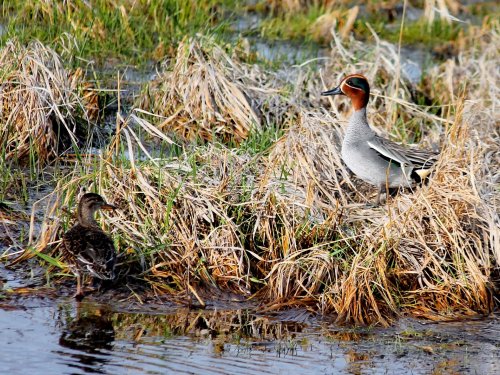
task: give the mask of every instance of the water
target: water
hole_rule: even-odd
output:
[[[157,306],[156,311],[125,301],[108,304],[89,301],[77,303],[69,297],[55,298],[24,297],[14,303],[0,303],[0,374],[170,374],[393,374],[461,373],[500,374],[500,322],[498,318],[465,322],[440,324],[404,319],[391,328],[363,328],[353,329],[337,326],[311,316],[304,310],[269,316],[254,313],[250,310],[222,310],[212,309],[203,311]]]

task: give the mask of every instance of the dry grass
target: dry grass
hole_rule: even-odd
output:
[[[334,310],[342,321],[388,323],[387,319],[402,310],[434,319],[446,319],[457,315],[490,311],[492,300],[492,271],[498,267],[498,189],[493,187],[498,183],[498,149],[499,142],[498,123],[494,118],[495,97],[482,91],[496,92],[499,88],[480,80],[482,76],[497,77],[495,65],[498,60],[498,35],[494,31],[477,51],[462,56],[460,68],[449,62],[428,78],[436,91],[443,76],[449,78],[447,88],[456,88],[455,82],[471,82],[466,97],[459,91],[433,93],[440,96],[449,95],[452,111],[444,119],[426,112],[409,102],[410,89],[404,80],[395,80],[399,75],[395,50],[381,43],[378,52],[359,55],[358,45],[351,44],[348,52],[339,46],[333,53],[334,71],[341,71],[340,66],[347,66],[343,73],[364,71],[383,93],[375,91],[376,100],[371,104],[372,124],[390,131],[395,116],[417,118],[444,128],[441,159],[431,183],[412,194],[401,194],[384,208],[370,209],[358,206],[364,191],[356,188],[339,158],[339,142],[342,132],[338,121],[323,113],[306,114],[297,127],[292,127],[271,153],[267,167],[270,174],[276,177],[287,171],[286,181],[277,184],[268,176],[261,192],[271,197],[275,215],[267,215],[262,232],[272,244],[266,263],[274,264],[268,275],[267,298],[272,301],[285,301],[289,304],[300,303],[300,299],[319,301],[323,310]],[[312,231],[327,227],[333,230],[310,246],[302,228],[304,221],[315,225]],[[430,140],[438,133],[424,127],[425,133]],[[276,223],[282,221],[284,229],[272,230]],[[480,101],[482,105],[479,112],[475,102]],[[459,75],[464,69],[469,74]]]
[[[0,143],[7,160],[16,160],[24,163],[29,159],[43,164],[47,160],[57,155],[69,146],[80,144],[76,134],[88,133],[89,125],[96,120],[98,110],[96,93],[88,90],[89,86],[85,81],[81,69],[71,72],[65,69],[60,58],[54,51],[38,42],[34,42],[25,48],[15,41],[10,41],[0,51],[0,69],[2,81],[0,88]]]
[[[139,100],[138,107],[164,117],[160,120],[156,120],[158,129],[165,132],[175,132],[181,139],[192,140],[199,139],[210,140],[217,139],[227,142],[232,141],[238,143],[246,139],[251,131],[260,131],[267,123],[274,121],[285,113],[287,108],[279,101],[278,90],[271,86],[274,82],[256,66],[241,64],[235,56],[230,57],[225,50],[208,38],[201,37],[186,40],[179,45],[176,57],[171,61],[165,62],[163,71],[155,80],[150,83]],[[262,113],[266,111],[267,117]]]
[[[334,34],[335,45],[323,76],[328,76],[327,87],[336,85],[341,75],[362,70],[374,85],[369,119],[376,128],[397,140],[405,139],[411,131],[423,137],[426,148],[440,144],[441,156],[429,185],[399,194],[382,207],[368,208],[364,205],[376,191],[354,179],[339,158],[339,146],[343,133],[342,120],[349,112],[345,98],[331,104],[332,114],[321,108],[322,74],[298,74],[301,89],[291,93],[288,99],[279,98],[282,112],[301,107],[300,117],[283,116],[287,121],[274,120],[281,126],[291,124],[269,152],[250,157],[245,152],[214,143],[187,147],[179,158],[139,160],[137,153],[144,145],[137,139],[138,129],[151,126],[133,114],[126,120],[116,141],[128,152],[129,160],[111,159],[111,151],[77,168],[58,183],[40,237],[32,239],[33,248],[59,258],[57,240],[71,219],[61,208],[73,206],[80,186],[93,188],[122,208],[116,215],[104,217],[105,228],[113,234],[119,249],[138,276],[150,283],[155,294],[183,292],[205,298],[200,289],[215,288],[243,293],[258,292],[269,310],[292,306],[311,306],[319,311],[336,313],[340,322],[386,325],[402,312],[438,320],[481,313],[491,310],[500,258],[498,216],[500,192],[498,188],[499,170],[498,85],[499,35],[495,28],[470,51],[430,72],[427,94],[445,99],[440,116],[411,102],[412,87],[401,75],[397,49],[380,41],[373,50],[354,40],[346,50]],[[165,140],[172,131],[188,137],[218,133],[222,139],[233,133],[239,141],[264,123],[252,106],[249,92],[266,93],[270,86],[258,87],[260,80],[233,79],[249,67],[234,61],[210,42],[208,50],[197,42],[187,42],[179,49],[178,60],[171,70],[149,88],[159,90],[147,109],[168,118],[158,125],[157,135]],[[394,126],[399,117],[412,126]],[[142,273],[137,274],[137,265],[142,266]]]
[[[40,238],[36,242],[35,251],[43,251],[49,245],[58,244],[62,231],[73,217],[68,214],[61,215],[60,208],[72,206],[81,188],[94,189],[96,180],[103,196],[120,207],[106,227],[118,236],[118,251],[127,254],[131,262],[142,266],[142,274],[136,275],[150,282],[157,292],[186,290],[193,285],[213,285],[246,293],[249,287],[248,272],[249,267],[237,225],[230,216],[231,200],[235,200],[240,191],[236,189],[242,176],[251,175],[248,171],[251,166],[247,157],[237,155],[233,150],[222,151],[208,144],[207,148],[168,162],[142,163],[140,167],[100,158],[98,167],[94,161],[89,161],[82,167],[86,170],[83,174],[78,170],[62,179],[53,193],[54,204],[50,206]],[[130,146],[128,150],[133,158],[136,151],[133,144],[134,134],[132,129],[125,127],[121,129],[124,142]],[[56,246],[52,255],[60,257],[59,250]]]
[[[359,12],[359,6],[355,6],[347,10],[343,10],[335,9],[328,12],[316,19],[316,20],[311,27],[311,37],[317,41],[331,41],[332,37],[331,29],[337,27],[341,38],[344,39],[348,37],[352,30]]]

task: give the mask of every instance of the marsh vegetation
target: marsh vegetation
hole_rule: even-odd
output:
[[[2,4],[0,62],[0,176],[1,260],[24,271],[38,263],[44,267],[46,285],[54,289],[71,278],[60,245],[61,234],[74,223],[74,208],[81,190],[98,192],[121,210],[100,216],[100,223],[112,236],[119,253],[119,283],[140,301],[144,294],[202,306],[214,296],[230,293],[257,301],[269,312],[298,306],[335,316],[340,323],[388,325],[404,313],[441,321],[488,313],[497,305],[500,258],[499,191],[500,139],[498,113],[500,81],[498,5],[465,3],[428,1],[399,3],[368,1],[354,7],[345,1],[279,1],[263,2],[154,0],[150,1],[104,0],[92,2],[16,1]],[[318,94],[336,85],[345,73],[364,72],[373,88],[368,115],[373,126],[390,139],[442,150],[429,184],[400,194],[381,207],[365,207],[376,191],[356,179],[340,160],[339,149],[349,105],[344,97],[330,101]],[[259,41],[271,43],[289,42],[292,53],[313,47],[311,55],[290,65],[287,55],[269,62],[253,46]],[[410,73],[404,50],[417,50],[422,57],[417,75]],[[126,79],[132,71],[139,79]]]

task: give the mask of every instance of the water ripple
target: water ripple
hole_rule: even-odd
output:
[[[444,324],[424,324],[418,321],[407,320],[390,329],[355,330],[329,325],[280,322],[244,311],[170,311],[158,315],[114,312],[109,306],[90,304],[55,303],[23,310],[0,311],[0,373],[13,375],[30,373],[37,374],[226,374],[323,374],[334,373],[385,374],[445,372],[469,372],[485,374],[500,374],[500,323],[498,319]]]

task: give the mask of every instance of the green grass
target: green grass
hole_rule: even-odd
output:
[[[26,171],[16,167],[13,167],[11,163],[6,162],[4,156],[0,156],[0,203],[5,203],[15,198],[25,205],[28,201],[29,196],[27,179],[35,178],[39,176],[31,177]]]
[[[449,24],[439,19],[430,24],[423,20],[419,20],[414,22],[406,22],[404,26],[402,40],[404,45],[409,45],[422,44],[429,47],[433,47],[441,45],[445,42],[456,40],[462,27],[462,24],[454,23]],[[388,27],[386,22],[376,18],[369,19],[371,20],[358,19],[355,24],[355,34],[359,37],[371,37],[371,33],[367,26],[368,21],[380,38],[396,44],[399,42],[400,29],[399,24],[394,24]]]
[[[60,52],[64,49],[61,41],[66,33],[74,37],[76,49],[70,53],[76,57],[73,61],[79,64],[88,60],[100,62],[142,65],[162,59],[173,54],[177,43],[184,38],[198,33],[216,35],[220,40],[230,36],[230,24],[239,14],[244,16],[245,3],[234,0],[208,0],[204,1],[186,0],[95,0],[90,3],[80,0],[69,2],[33,0],[28,2],[23,0],[11,0],[0,5],[0,21],[5,30],[0,39],[0,45],[12,37],[18,37],[23,43],[35,39],[55,47]],[[316,2],[301,11],[273,12],[261,4],[256,8],[263,18],[256,28],[242,34],[246,37],[249,33],[267,40],[287,40],[315,42],[325,45],[331,42],[313,32],[313,25],[321,16],[332,11]],[[450,24],[437,20],[429,25],[423,20],[405,23],[403,38],[404,44],[423,44],[431,47],[456,39],[464,24],[454,22]],[[369,22],[382,39],[397,43],[399,38],[399,19],[389,24],[385,13],[371,11],[366,15],[359,14],[353,31],[358,38],[371,38],[371,33],[365,23]],[[471,7],[472,14],[484,12],[484,8]]]
[[[273,126],[266,127],[261,131],[254,131],[250,132],[249,137],[245,140],[239,145],[239,150],[243,153],[248,153],[251,155],[256,155],[263,152],[267,151],[270,147],[274,145],[277,140],[284,134],[284,130],[275,125]]]
[[[310,33],[310,29],[313,24],[319,17],[325,13],[325,8],[314,5],[308,8],[306,12],[294,13],[282,13],[275,16],[268,17],[261,22],[260,29],[261,36],[270,39],[279,39],[283,40],[300,39],[311,40]]]
[[[299,40],[323,44],[329,44],[330,40],[314,34],[313,26],[318,18],[331,11],[315,4],[300,12],[283,12],[267,15],[260,24],[259,29],[261,37],[272,40]],[[447,41],[451,41],[456,39],[464,25],[456,22],[448,23],[438,19],[429,25],[424,19],[412,22],[405,22],[403,33],[403,44],[422,44],[433,47]],[[356,38],[371,38],[372,34],[367,26],[368,22],[381,38],[398,44],[400,29],[400,21],[389,23],[384,13],[371,12],[367,15],[359,15],[353,29]]]
[[[482,18],[487,17],[487,22],[491,22],[499,19],[500,15],[500,10],[497,3],[494,1],[489,1],[485,2],[480,2],[469,5],[469,11],[471,14]]]
[[[200,2],[193,0],[162,0],[140,1],[118,0],[93,0],[90,7],[85,1],[64,2],[54,1],[50,2],[38,0],[27,2],[23,0],[14,0],[1,5],[0,22],[4,24],[5,32],[1,39],[1,43],[15,36],[23,42],[37,39],[52,46],[66,32],[74,37],[78,46],[77,57],[85,59],[100,60],[115,58],[124,63],[140,64],[150,60],[159,60],[170,53],[177,42],[186,36],[198,33],[221,33],[225,28],[231,12],[237,2],[233,0],[211,0]]]

